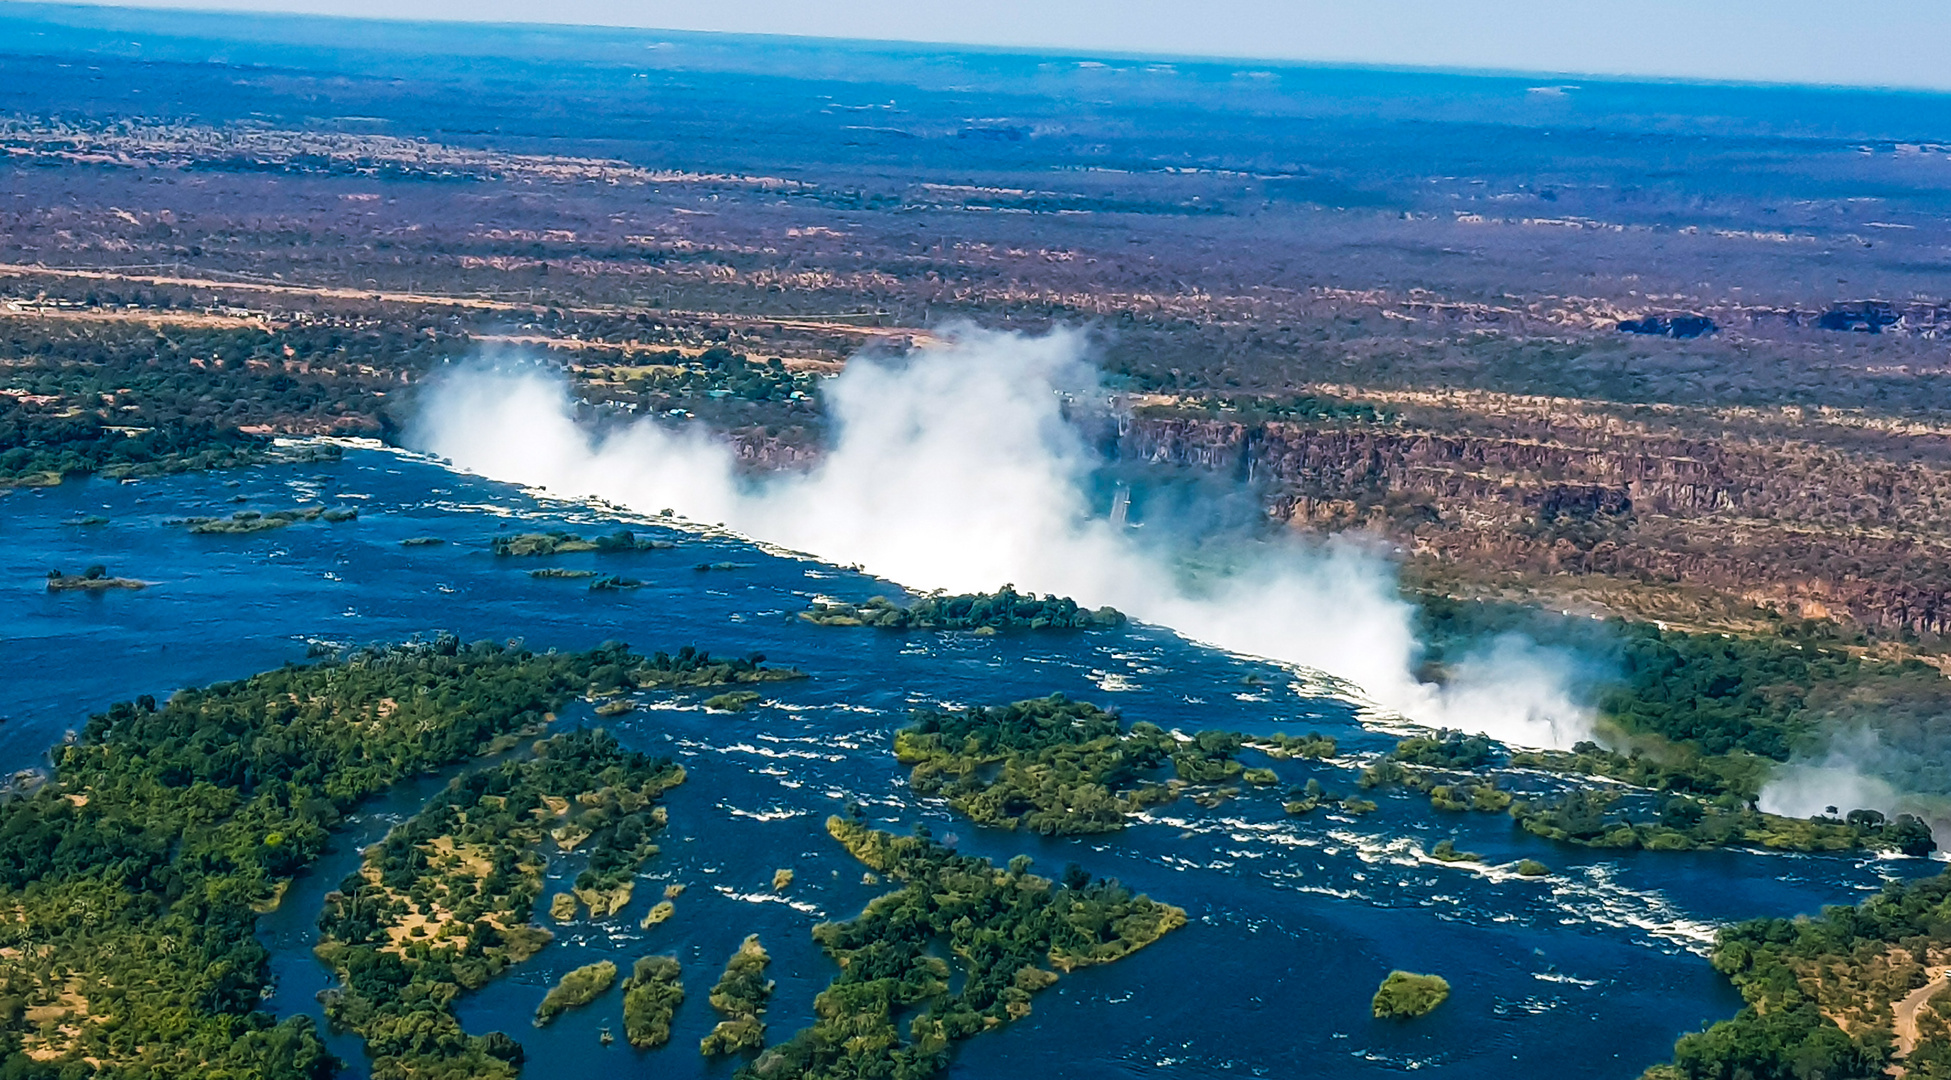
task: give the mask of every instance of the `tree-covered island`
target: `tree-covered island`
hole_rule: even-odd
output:
[[[1210,731],[1183,740],[1148,722],[1126,726],[1112,713],[1058,694],[997,707],[974,707],[958,711],[916,710],[909,726],[896,733],[894,749],[917,792],[944,796],[953,808],[981,824],[1055,835],[1106,832],[1123,828],[1129,814],[1172,800],[1188,786],[1214,784],[1241,778],[1244,768],[1234,755],[1249,747],[1277,756],[1332,756],[1335,742],[1319,735],[1251,741],[1233,733]]]
[[[1019,855],[1004,868],[937,844],[923,832],[905,838],[876,830],[856,819],[835,816],[827,821],[828,832],[870,869],[900,884],[899,889],[875,899],[854,920],[817,925],[813,935],[840,971],[815,1000],[816,1022],[789,1040],[766,1049],[738,1075],[744,1080],[837,1080],[846,1076],[920,1080],[945,1071],[952,1043],[1028,1016],[1033,995],[1079,967],[1114,962],[1187,923],[1184,910],[1133,894],[1114,880],[1097,880],[1075,869],[1061,883],[1029,873],[1030,858]],[[963,970],[958,981],[937,946],[940,941]]]
[[[610,534],[587,538],[565,531],[497,536],[490,542],[494,555],[506,557],[532,557],[591,552],[612,553],[672,549],[676,542],[636,536],[631,530],[618,530]]]
[[[970,630],[990,633],[1016,629],[1105,629],[1124,625],[1127,617],[1113,608],[1084,609],[1068,597],[1019,594],[1009,584],[996,592],[949,595],[939,591],[923,596],[905,607],[879,595],[859,605],[819,600],[799,617],[816,625],[841,627],[864,626],[898,630]]]
[[[250,510],[237,511],[227,517],[192,517],[180,519],[171,523],[187,527],[191,535],[242,535],[281,529],[297,523],[323,520],[330,523],[340,523],[356,519],[357,511],[350,508],[330,508],[313,506],[266,512]]]
[[[111,590],[140,590],[148,587],[149,583],[136,579],[111,576],[104,565],[91,565],[80,574],[72,575],[59,570],[49,570],[46,579],[46,589],[50,592],[78,591],[87,592],[97,592]]]
[[[1449,983],[1440,976],[1414,973],[1397,970],[1389,973],[1380,985],[1372,1000],[1372,1014],[1379,1019],[1408,1019],[1427,1015],[1448,999],[1451,991]]]

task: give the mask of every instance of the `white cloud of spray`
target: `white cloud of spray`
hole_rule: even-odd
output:
[[[812,470],[757,479],[742,476],[728,447],[711,438],[642,421],[601,433],[577,424],[566,384],[551,372],[467,367],[431,385],[413,435],[416,444],[472,472],[576,497],[597,497],[650,514],[662,508],[836,562],[853,563],[912,588],[979,591],[1004,584],[1108,606],[1221,648],[1318,669],[1354,684],[1376,705],[1423,723],[1464,728],[1520,745],[1564,746],[1591,735],[1590,717],[1567,690],[1565,669],[1547,651],[1519,638],[1503,639],[1456,664],[1442,687],[1412,677],[1421,650],[1389,565],[1350,542],[1262,544],[1226,570],[1194,575],[1180,560],[1090,512],[1087,479],[1098,462],[1064,412],[1065,394],[1083,402],[1102,398],[1079,335],[1067,332],[1030,337],[962,328],[902,359],[857,358],[824,391],[835,438]]]
[[[1763,788],[1756,803],[1763,811],[1791,817],[1808,817],[1823,814],[1832,806],[1843,812],[1866,807],[1890,814],[1927,810],[1877,773],[1890,773],[1892,751],[1883,745],[1875,733],[1861,728],[1834,735],[1820,758],[1793,760],[1777,769]]]

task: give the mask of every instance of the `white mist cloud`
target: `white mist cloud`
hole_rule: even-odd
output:
[[[1808,817],[1823,814],[1832,806],[1845,813],[1854,809],[1875,809],[1890,815],[1922,809],[1893,785],[1876,775],[1889,761],[1891,753],[1872,731],[1860,729],[1835,735],[1819,759],[1795,760],[1776,768],[1756,801],[1762,811],[1792,817]]]
[[[1553,656],[1522,639],[1504,639],[1457,664],[1445,687],[1418,682],[1411,674],[1420,649],[1389,565],[1350,542],[1261,544],[1230,568],[1198,574],[1090,511],[1086,481],[1097,460],[1064,414],[1064,398],[1089,402],[1102,396],[1079,335],[1065,331],[1032,338],[964,328],[902,360],[856,359],[825,391],[835,434],[831,448],[811,471],[754,480],[740,475],[729,448],[704,435],[675,432],[645,420],[600,435],[575,423],[567,385],[551,373],[465,368],[430,386],[414,435],[417,444],[473,472],[577,497],[598,497],[648,513],[664,508],[838,563],[854,563],[915,589],[986,590],[1003,585],[1068,595],[1089,606],[1107,605],[1221,648],[1318,669],[1357,685],[1378,706],[1427,724],[1461,727],[1524,746],[1566,746],[1591,734],[1590,715],[1573,701]]]

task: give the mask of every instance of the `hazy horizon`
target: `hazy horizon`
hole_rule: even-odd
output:
[[[1572,9],[1535,0],[1478,0],[1468,5],[1444,5],[1432,0],[1327,1],[1298,6],[1228,0],[1190,21],[1162,2],[1112,6],[1093,0],[1056,6],[1001,0],[977,9],[860,0],[811,12],[776,0],[747,0],[703,10],[662,0],[566,0],[551,7],[552,19],[534,19],[532,6],[504,0],[481,0],[460,17],[436,0],[144,0],[47,4],[0,0],[0,10],[56,9],[265,15],[408,23],[625,29],[994,50],[1433,71],[1449,73],[1951,92],[1951,75],[1927,43],[1951,31],[1951,8],[1909,1],[1884,8],[1882,20],[1905,33],[1845,38],[1820,33],[1825,5],[1799,0],[1765,5],[1741,0],[1698,11],[1668,0],[1613,0]]]

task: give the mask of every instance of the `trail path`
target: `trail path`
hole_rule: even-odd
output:
[[[1912,992],[1893,1006],[1893,1028],[1896,1040],[1895,1057],[1899,1059],[1906,1057],[1915,1049],[1919,1039],[1917,1014],[1935,994],[1951,985],[1951,967],[1933,967],[1925,970],[1930,980],[1923,986]],[[1902,1077],[1905,1071],[1901,1065],[1893,1065],[1891,1071],[1893,1076]]]

